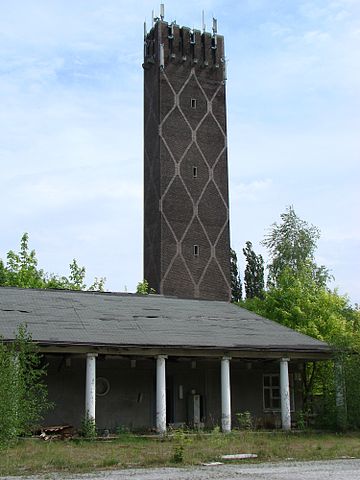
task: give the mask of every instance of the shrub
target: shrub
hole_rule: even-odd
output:
[[[0,444],[3,445],[8,443],[18,436],[29,434],[40,421],[46,411],[52,406],[47,397],[47,389],[43,381],[46,371],[45,367],[41,365],[42,359],[25,326],[21,325],[18,330],[15,341],[11,343],[6,343],[0,339]]]
[[[235,414],[237,419],[238,425],[240,430],[251,430],[253,426],[253,423],[251,413],[248,411],[243,411],[245,412],[240,412]]]
[[[95,420],[86,413],[81,423],[81,432],[80,430],[81,436],[82,436],[86,438],[95,438],[97,434],[96,429],[96,425]]]

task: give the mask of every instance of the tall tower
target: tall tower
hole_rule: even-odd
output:
[[[213,32],[209,33],[178,26],[174,22],[170,24],[164,21],[162,12],[160,18],[155,20],[150,32],[144,32],[144,261],[144,276],[157,293],[187,298],[199,298],[229,301],[231,296],[230,273],[227,144],[225,90],[226,71],[223,36],[217,35],[216,19],[213,23]]]

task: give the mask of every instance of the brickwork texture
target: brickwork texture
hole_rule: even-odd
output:
[[[230,301],[230,263],[226,119],[224,43],[222,36],[205,33],[157,20],[151,30],[144,38],[144,266],[144,276],[157,293],[185,298],[198,298]]]

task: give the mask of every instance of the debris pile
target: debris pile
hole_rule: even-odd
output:
[[[71,438],[75,435],[75,431],[72,425],[60,425],[56,426],[50,426],[42,427],[39,431],[38,436],[45,441],[55,439],[59,439],[63,440],[66,439]]]

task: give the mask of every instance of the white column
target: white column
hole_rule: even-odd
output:
[[[156,357],[156,429],[158,433],[162,434],[166,432],[166,372],[165,365],[167,356],[161,355]]]
[[[223,432],[231,432],[231,397],[230,374],[230,357],[223,357],[221,360],[221,424]]]
[[[290,396],[288,366],[289,358],[283,358],[280,362],[280,386],[281,406],[281,410],[282,430],[291,430],[290,397]]]
[[[88,353],[86,357],[86,382],[85,409],[85,413],[89,419],[95,420],[96,393],[96,360],[97,354],[92,353]]]

